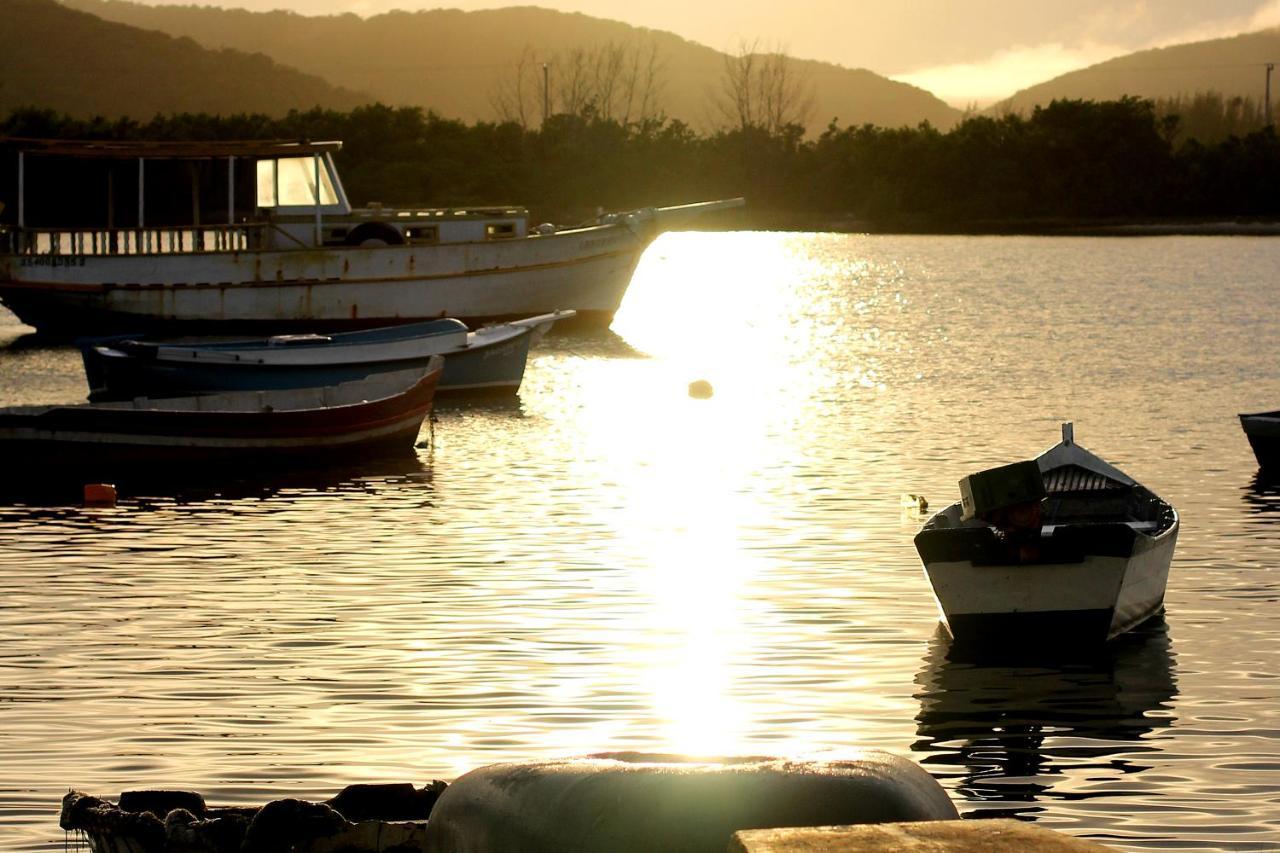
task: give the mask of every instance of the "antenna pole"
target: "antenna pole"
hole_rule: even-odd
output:
[[[552,88],[550,88],[550,73],[547,66],[547,63],[543,63],[543,125],[547,124],[547,120],[552,112]],[[1271,86],[1271,73],[1268,69],[1267,76],[1267,86]]]
[[[1271,75],[1275,66],[1274,62],[1265,64],[1266,76],[1265,97],[1264,106],[1265,126],[1271,126],[1272,122],[1271,89]]]

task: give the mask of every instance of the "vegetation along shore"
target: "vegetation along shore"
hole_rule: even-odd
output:
[[[74,118],[43,109],[16,109],[0,125],[0,137],[190,140],[247,139],[343,139],[338,159],[350,196],[358,203],[459,205],[526,203],[536,221],[574,222],[604,209],[624,209],[743,194],[749,203],[735,227],[943,233],[1274,233],[1280,220],[1280,140],[1272,126],[1207,143],[1182,132],[1180,116],[1162,112],[1154,101],[1126,97],[1115,101],[1058,100],[1025,116],[970,116],[945,133],[925,122],[914,127],[836,126],[810,138],[797,123],[771,128],[750,123],[701,134],[677,119],[661,118],[629,123],[591,113],[553,115],[538,128],[514,122],[462,122],[414,107],[362,106],[346,112],[319,108],[281,116],[182,114],[157,116],[149,121]],[[0,166],[0,202],[15,198],[17,168]],[[16,206],[7,202],[0,222],[12,222]]]

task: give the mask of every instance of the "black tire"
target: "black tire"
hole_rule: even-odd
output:
[[[405,242],[402,234],[393,227],[385,223],[376,222],[374,223],[364,223],[354,228],[347,234],[345,241],[347,245],[356,246],[370,246],[401,245]]]

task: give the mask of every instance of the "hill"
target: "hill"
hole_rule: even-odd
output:
[[[1037,105],[1046,105],[1055,99],[1114,100],[1126,95],[1152,99],[1185,99],[1200,93],[1216,92],[1228,98],[1242,96],[1260,104],[1265,98],[1265,64],[1280,57],[1280,28],[1258,32],[1137,52],[1065,74],[1021,91],[988,109],[993,114],[1028,111]],[[1273,78],[1273,102],[1280,93],[1280,78]]]
[[[472,122],[503,117],[495,105],[500,93],[521,82],[537,118],[541,116],[542,62],[551,62],[555,89],[565,85],[570,63],[611,46],[631,47],[630,59],[650,55],[654,58],[656,109],[704,131],[716,123],[708,95],[723,85],[726,54],[670,34],[579,14],[526,6],[467,12],[454,9],[388,13],[364,19],[354,15],[306,16],[280,11],[262,13],[197,6],[151,6],[119,0],[64,0],[66,5],[112,21],[192,39],[206,47],[262,53],[283,64],[362,92],[392,106],[420,106],[446,117]],[[954,126],[961,113],[925,91],[864,70],[795,59],[791,69],[812,84],[813,101],[808,130],[818,133],[834,118],[842,125],[913,126],[924,120],[944,129]]]
[[[257,112],[276,116],[292,108],[328,107],[345,110],[370,100],[313,76],[280,66],[268,57],[227,49],[209,50],[194,41],[114,23],[62,6],[52,0],[4,0],[5,49],[0,52],[0,116],[22,106],[52,109],[79,117],[95,116],[147,118],[158,113],[203,112],[222,114]]]

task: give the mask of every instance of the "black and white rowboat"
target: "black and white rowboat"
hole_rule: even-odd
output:
[[[1043,486],[1033,499],[1015,507],[975,516],[957,501],[931,517],[914,539],[947,628],[958,642],[997,646],[1012,643],[1060,644],[1101,643],[1132,629],[1163,610],[1164,593],[1179,526],[1175,509],[1129,476],[1073,442],[1072,424],[1063,424],[1063,440],[1034,460]]]

